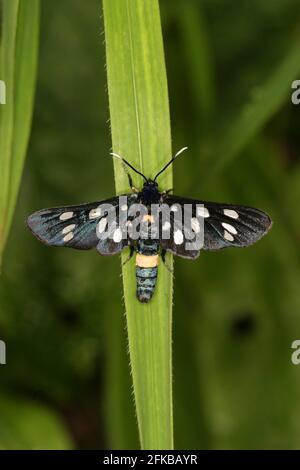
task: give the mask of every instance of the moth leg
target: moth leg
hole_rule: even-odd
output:
[[[126,169],[126,171],[128,178],[130,188],[134,191],[135,187],[134,189],[132,177],[128,171]]]
[[[135,251],[133,246],[131,245],[129,248],[130,250],[128,258],[122,263],[122,266],[124,266],[131,259],[134,253],[134,251]]]
[[[139,191],[135,186],[134,188],[132,177],[129,172],[128,173],[126,169],[126,172],[128,177],[129,183],[131,190],[135,193],[139,193]]]
[[[169,188],[171,189],[166,190],[161,193],[163,195],[161,196],[166,196],[173,191],[173,188]]]
[[[134,187],[132,177],[130,173],[128,171],[124,164],[123,163],[123,168],[128,178],[129,184],[129,185],[131,189],[134,193],[139,193],[139,190],[138,189]]]
[[[161,253],[161,257],[164,265],[168,271],[172,274],[175,272],[173,270],[166,261],[166,256],[167,250],[163,249],[162,249]]]

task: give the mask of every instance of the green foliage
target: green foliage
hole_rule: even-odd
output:
[[[39,14],[39,0],[31,0],[27,2],[16,0],[2,0],[0,4],[2,15],[1,22],[2,28],[0,54],[0,67],[1,79],[6,83],[6,104],[0,107],[0,154],[1,158],[0,187],[0,263],[10,227],[15,206],[29,137],[32,115],[34,89],[35,87],[37,54],[38,46]]]
[[[0,450],[64,450],[71,449],[71,444],[70,439],[59,418],[51,411],[45,407],[36,404],[27,400],[21,400],[16,397],[0,395],[0,402],[1,423],[0,430]]]
[[[153,176],[170,160],[171,146],[167,87],[158,2],[110,0],[104,2],[104,15],[111,129],[114,152],[124,155],[132,164],[146,175]],[[149,304],[141,304],[136,298],[135,263],[132,261],[123,267],[123,279],[130,358],[138,423],[142,448],[151,449],[169,449],[173,447],[171,343],[172,289],[171,275],[164,266],[160,267],[158,275],[159,279],[157,291]],[[129,192],[128,179],[119,160],[115,165],[116,190],[120,194]],[[171,170],[161,180],[162,187],[172,187]],[[123,257],[123,262],[128,256],[127,252]],[[143,183],[139,177],[139,186]]]
[[[230,122],[216,143],[211,149],[207,157],[207,161],[211,161],[214,155],[218,155],[210,171],[210,178],[208,182],[215,176],[216,170],[220,170],[228,165],[235,157],[239,156],[248,143],[257,135],[269,120],[289,99],[291,92],[291,84],[300,72],[299,56],[300,52],[300,36],[295,34],[295,40],[293,45],[280,61],[279,65],[274,66],[274,70],[270,73],[270,78],[264,83],[255,87],[251,90],[251,97],[233,122]]]
[[[175,260],[173,340],[174,360],[174,437],[176,448],[299,448],[300,390],[299,368],[290,363],[291,345],[300,330],[300,297],[299,220],[297,205],[300,195],[299,133],[300,123],[299,108],[290,103],[289,81],[299,78],[297,55],[300,6],[298,0],[237,2],[233,0],[160,1],[169,90],[174,151],[187,144],[190,150],[174,166],[175,192],[186,196],[254,205],[269,212],[275,222],[268,236],[252,248],[202,254],[196,262]],[[135,448],[139,446],[129,370],[119,259],[101,257],[94,253],[52,249],[42,246],[25,229],[24,220],[29,213],[43,207],[99,200],[112,196],[114,185],[112,163],[108,155],[111,143],[108,121],[109,113],[106,83],[104,35],[99,34],[100,1],[62,0],[58,2],[41,2],[41,48],[33,129],[20,196],[8,243],[0,286],[0,338],[7,343],[7,365],[0,367],[1,393],[12,400],[9,417],[17,414],[20,402],[30,402],[59,414],[72,434],[73,447],[86,448]],[[113,147],[139,165],[136,151]],[[31,432],[43,434],[45,422],[36,417]],[[127,179],[120,172],[120,190],[127,190]],[[253,109],[248,120],[242,117],[247,103]],[[264,106],[254,99],[259,88],[264,99]],[[1,447],[18,447],[10,441],[1,441]],[[158,148],[158,153],[161,163],[166,155]],[[202,85],[196,90],[202,68]],[[186,3],[193,12],[184,10]]]

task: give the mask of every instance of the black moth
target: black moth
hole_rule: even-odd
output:
[[[94,248],[102,255],[112,255],[120,253],[126,247],[130,248],[130,258],[136,253],[137,298],[141,302],[149,302],[153,294],[157,278],[159,254],[164,262],[166,251],[187,259],[194,259],[198,257],[201,249],[208,250],[217,250],[228,247],[246,247],[257,241],[271,229],[272,221],[266,213],[251,207],[194,200],[173,195],[168,191],[160,192],[156,179],[186,148],[177,153],[172,159],[153,179],[147,178],[123,158],[116,154],[112,154],[144,178],[145,182],[141,190],[136,190],[132,184],[132,177],[128,174],[130,186],[133,192],[122,196],[126,200],[126,204],[120,204],[120,197],[115,197],[102,201],[75,206],[66,206],[41,210],[30,215],[27,222],[32,233],[42,242],[51,246],[63,246],[83,250]],[[163,223],[160,214],[157,219],[159,229],[153,232],[154,218],[151,211],[154,204],[158,209],[158,215],[161,208],[169,208],[169,221]],[[138,235],[133,236],[129,229],[138,219],[136,215],[131,215],[130,211],[137,203],[147,209],[147,214],[142,216],[136,225]],[[200,232],[202,236],[201,246],[191,244]],[[183,220],[183,209],[189,207],[188,218]],[[111,207],[107,210],[102,210],[101,207]],[[113,211],[114,217],[108,218]]]

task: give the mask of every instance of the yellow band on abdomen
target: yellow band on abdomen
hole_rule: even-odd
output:
[[[136,265],[140,267],[151,268],[149,267],[154,267],[158,266],[158,255],[152,255],[148,256],[137,253],[136,258]]]

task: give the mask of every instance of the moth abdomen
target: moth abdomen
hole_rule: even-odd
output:
[[[139,301],[143,303],[149,302],[153,295],[156,283],[158,269],[157,266],[152,268],[147,268],[136,266],[137,289],[136,294]]]
[[[158,254],[150,254],[149,252],[146,254],[137,253],[136,258],[136,269],[137,289],[136,293],[137,297],[140,302],[145,303],[149,302],[153,295],[156,283],[157,276],[158,270]]]

